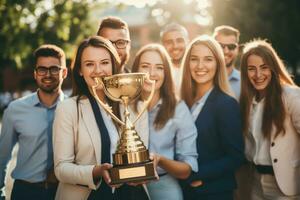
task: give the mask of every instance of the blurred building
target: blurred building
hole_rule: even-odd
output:
[[[134,6],[112,6],[105,9],[101,9],[92,11],[91,22],[93,24],[95,24],[95,32],[97,31],[99,23],[102,18],[106,16],[117,16],[121,18],[128,23],[130,30],[131,38],[131,42],[132,46],[130,59],[128,63],[128,67],[130,68],[137,50],[142,46],[149,43],[156,42],[160,43],[159,35],[161,27],[157,23],[153,17],[151,17],[151,9],[148,7],[138,8]],[[36,91],[36,86],[35,81],[33,77],[33,67],[29,66],[25,67],[21,69],[13,69],[7,66],[5,66],[0,68],[0,73],[2,80],[0,78],[0,93],[9,93],[14,98],[22,96],[30,91]],[[191,39],[203,33],[207,32],[207,28],[203,27],[196,23],[192,17],[187,14],[184,18],[185,23],[181,25],[183,25],[188,29]],[[64,82],[63,89],[70,91],[71,87],[71,83],[70,72],[67,79]],[[70,65],[70,60],[73,58],[68,58],[68,68]],[[96,33],[91,33],[92,35]]]
[[[159,36],[161,28],[156,21],[151,15],[151,8],[148,7],[138,8],[134,6],[125,6],[121,7],[113,6],[100,12],[96,12],[92,19],[96,21],[95,23],[99,25],[102,18],[106,16],[117,16],[127,22],[129,26],[131,37],[131,42],[132,44],[130,60],[129,59],[128,67],[131,67],[132,62],[137,51],[141,47],[146,44],[155,42],[160,44],[160,36]],[[189,33],[191,40],[200,34],[207,33],[208,29],[196,23],[195,19],[187,13],[183,18],[184,24],[181,24],[186,27]]]

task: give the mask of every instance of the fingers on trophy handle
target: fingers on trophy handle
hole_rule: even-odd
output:
[[[144,104],[141,110],[141,111],[133,122],[134,125],[137,121],[145,111],[147,108],[150,102],[153,97],[155,90],[155,81],[150,79],[149,75],[146,75],[146,80],[150,82],[151,84],[151,92],[147,100],[143,102],[145,103]]]
[[[105,87],[101,78],[94,78],[94,80],[96,84],[93,86],[92,87],[92,94],[94,97],[100,104],[105,110],[106,111],[107,111],[116,122],[123,126],[125,126],[125,123],[123,122],[113,113],[112,108],[113,107],[109,106],[100,100],[98,96],[97,95],[96,91],[99,86],[102,85],[104,91],[105,89]]]

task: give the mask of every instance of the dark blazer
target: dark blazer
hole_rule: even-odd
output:
[[[204,105],[195,122],[198,130],[197,145],[199,169],[197,173],[192,173],[186,182],[190,183],[195,180],[201,180],[204,184],[194,189],[187,184],[184,189],[184,192],[189,195],[196,196],[200,194],[218,193],[221,192],[232,191],[236,186],[235,175],[234,177],[235,172],[242,164],[245,161],[244,156],[244,145],[241,124],[240,108],[237,101],[232,97],[224,93],[215,87],[208,97]]]

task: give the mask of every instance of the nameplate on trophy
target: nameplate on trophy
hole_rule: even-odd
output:
[[[133,168],[124,169],[120,169],[119,171],[119,175],[120,179],[123,179],[137,177],[146,176],[146,172],[145,167],[131,167]]]

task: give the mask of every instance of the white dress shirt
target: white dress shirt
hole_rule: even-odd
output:
[[[257,102],[254,97],[253,100],[252,104],[250,108],[249,128],[249,132],[246,136],[245,141],[245,151],[246,157],[248,160],[253,162],[258,165],[267,165],[271,166],[272,165],[272,161],[270,153],[270,141],[269,139],[264,137],[262,130],[263,113],[265,100],[263,99],[259,102]]]

